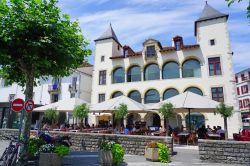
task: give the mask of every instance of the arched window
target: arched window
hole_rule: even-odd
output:
[[[133,66],[129,68],[127,75],[127,82],[132,82],[141,81],[141,71],[139,66]]]
[[[116,92],[115,91],[112,95],[112,98],[118,97],[123,95],[123,93],[119,91]]]
[[[155,80],[160,79],[160,73],[159,66],[156,64],[149,64],[149,65],[145,67],[144,74],[144,80]]]
[[[141,95],[139,91],[135,90],[131,92],[130,92],[128,96],[130,98],[140,103],[141,103]]]
[[[160,96],[157,90],[153,89],[149,90],[146,92],[144,99],[144,102],[145,104],[150,103],[156,103],[160,102]]]
[[[192,130],[199,128],[203,125],[205,125],[205,119],[204,115],[203,115],[200,113],[196,112],[192,112],[190,115],[190,120],[189,122],[189,117],[187,114],[185,118],[186,122],[186,126],[191,127],[191,131]],[[189,123],[190,121],[190,125]]]
[[[203,94],[201,90],[199,88],[195,87],[190,87],[186,89],[185,92],[188,91],[192,92],[199,95],[203,96]]]
[[[123,83],[125,80],[125,73],[123,68],[121,67],[117,68],[113,71],[113,73],[112,78],[113,76],[112,81],[114,83]]]
[[[178,78],[180,77],[179,67],[177,63],[175,62],[170,62],[166,63],[163,67],[163,69],[162,73],[163,79],[167,79]]]
[[[200,77],[201,75],[201,71],[200,62],[198,60],[192,59],[190,60],[188,60],[183,63],[182,70],[182,74],[183,78],[188,77]]]
[[[179,93],[176,89],[172,88],[171,89],[167,89],[164,93],[163,96],[163,100],[165,100],[174,96],[178,95]]]

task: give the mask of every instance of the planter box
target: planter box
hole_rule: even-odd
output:
[[[59,156],[55,153],[40,153],[39,162],[39,166],[61,166],[62,164],[62,157]]]
[[[159,157],[158,152],[158,148],[145,148],[145,158],[148,160],[155,161],[159,161],[158,158]]]
[[[111,149],[110,151],[99,150],[99,159],[98,157],[99,164],[106,166],[112,166],[113,162],[113,158]]]

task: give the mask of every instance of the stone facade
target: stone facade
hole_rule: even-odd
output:
[[[199,140],[198,142],[200,159],[203,160],[208,160],[213,162],[228,163],[233,163],[237,164],[250,165],[250,142],[234,141],[230,141],[210,140]]]
[[[172,137],[147,136],[133,135],[117,135],[105,134],[89,133],[85,133],[63,132],[57,132],[51,131],[50,134],[53,135],[53,134],[60,135],[69,135],[72,143],[71,150],[78,151],[84,150],[93,151],[97,151],[101,142],[104,140],[108,140],[113,141],[120,143],[121,143],[125,150],[126,155],[127,154],[140,155],[144,155],[144,153],[145,147],[147,142],[151,141],[155,141],[166,144],[169,148],[172,154],[173,150],[173,144]],[[18,131],[19,130],[9,129],[0,129],[0,140],[6,139],[3,136],[17,135]],[[31,131],[34,133],[37,131]]]

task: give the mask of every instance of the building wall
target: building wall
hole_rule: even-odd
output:
[[[176,88],[180,93],[184,92],[186,88],[193,86],[201,89],[204,95],[211,98],[211,87],[223,87],[225,103],[234,106],[235,112],[233,116],[229,120],[229,136],[232,137],[232,133],[237,133],[241,125],[240,122],[240,115],[235,91],[234,74],[232,63],[232,59],[229,36],[228,35],[227,24],[225,18],[211,20],[198,23],[197,28],[198,34],[197,41],[201,48],[195,48],[195,49],[175,51],[166,53],[159,52],[159,48],[156,47],[157,55],[156,60],[146,60],[144,53],[145,47],[142,51],[142,56],[109,60],[109,58],[116,55],[112,54],[116,42],[112,39],[99,41],[96,41],[95,58],[92,93],[92,97],[91,104],[98,103],[98,94],[105,93],[106,100],[111,98],[111,95],[116,91],[121,91],[126,96],[133,90],[138,90],[141,94],[143,102],[145,93],[150,89],[155,89],[160,93],[161,101],[165,90],[169,88]],[[180,67],[180,72],[183,63],[186,59],[194,58],[200,61],[201,67],[201,78],[182,78],[162,80],[156,80],[133,82],[128,82],[112,84],[112,71],[118,67],[123,67],[126,74],[129,67],[135,64],[141,66],[141,74],[143,79],[143,72],[146,65],[152,63],[157,63],[161,70],[165,62],[172,61],[176,61]],[[220,57],[222,74],[221,76],[209,76],[208,59],[210,57]],[[221,117],[212,113],[204,114],[207,124],[211,126],[216,126],[218,125],[223,126],[223,121]],[[107,81],[106,85],[99,85],[99,71],[107,69]],[[215,39],[215,46],[209,46],[209,39]],[[101,56],[105,56],[105,62],[100,62]]]
[[[250,97],[250,68],[247,69],[240,72],[235,75],[236,79],[236,84],[237,90],[236,88],[238,100],[240,109],[242,113],[245,113],[250,111],[249,109]],[[243,88],[244,86],[247,87],[246,91],[243,91]],[[244,74],[244,79],[242,79],[242,74]]]

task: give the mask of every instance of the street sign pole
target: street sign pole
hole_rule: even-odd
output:
[[[18,141],[22,140],[21,139],[21,132],[23,124],[23,123],[24,109],[21,110],[20,123],[18,135]]]

